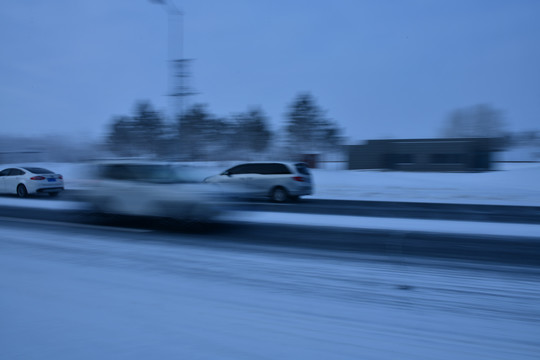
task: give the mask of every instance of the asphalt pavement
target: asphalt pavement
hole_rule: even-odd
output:
[[[457,220],[516,223],[540,224],[540,206],[521,206],[443,203],[379,201],[347,200],[315,199],[307,197],[294,202],[290,202],[279,204],[268,201],[245,201],[237,206],[252,211],[290,212],[295,213],[344,215],[355,216],[390,217],[420,219]],[[81,190],[67,190],[57,199],[62,200],[71,200],[78,201],[81,197]]]
[[[67,210],[31,209],[27,208],[3,206],[0,210],[0,220],[20,219],[32,222],[62,224],[67,227],[71,225],[99,226],[105,228],[123,228],[147,230],[157,233],[172,233],[181,236],[189,234],[191,238],[196,237],[198,242],[205,243],[209,246],[216,246],[240,244],[269,247],[274,246],[295,249],[313,249],[327,251],[374,254],[386,256],[436,258],[530,266],[540,266],[540,238],[484,235],[451,234],[414,231],[371,229],[359,229],[297,225],[220,222],[205,224],[182,223],[159,219],[124,217],[105,217],[83,211]]]

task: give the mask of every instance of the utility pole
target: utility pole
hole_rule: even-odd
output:
[[[190,59],[184,59],[183,54],[184,39],[183,28],[183,12],[178,9],[172,0],[150,0],[151,2],[163,5],[168,17],[168,60],[168,84],[167,95],[170,96],[170,115],[173,120],[179,120],[184,115],[185,105],[185,97],[196,94],[190,91],[186,81],[189,76],[188,66],[191,61]],[[177,125],[180,126],[180,120]]]

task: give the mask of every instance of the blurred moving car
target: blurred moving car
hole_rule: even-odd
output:
[[[36,167],[14,167],[10,168],[6,168],[0,172],[0,193],[15,194],[22,198],[26,197],[30,194],[47,193],[51,196],[55,196],[64,190],[64,185],[63,176],[47,169]]]
[[[179,220],[208,221],[223,212],[227,202],[224,194],[218,187],[202,183],[199,174],[189,167],[184,167],[168,163],[145,161],[115,161],[92,165],[93,178],[91,187],[85,193],[84,198],[94,210],[100,213],[168,218]]]
[[[247,190],[251,197],[267,197],[276,202],[284,202],[288,200],[295,200],[304,195],[311,195],[313,191],[312,177],[306,163],[274,162],[251,162],[237,165],[223,172],[223,173],[206,178],[204,181],[208,183],[225,183],[243,185]]]

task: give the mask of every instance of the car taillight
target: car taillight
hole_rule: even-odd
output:
[[[46,178],[42,176],[35,176],[30,178],[32,180],[43,180]]]
[[[296,176],[291,178],[296,181],[303,182],[305,181],[305,178],[301,176]]]

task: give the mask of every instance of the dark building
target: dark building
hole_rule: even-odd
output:
[[[488,138],[441,138],[437,139],[405,139],[369,140],[366,144],[349,146],[348,153],[348,169],[380,169],[406,171],[486,171],[491,170],[493,153],[497,150],[498,139]]]

